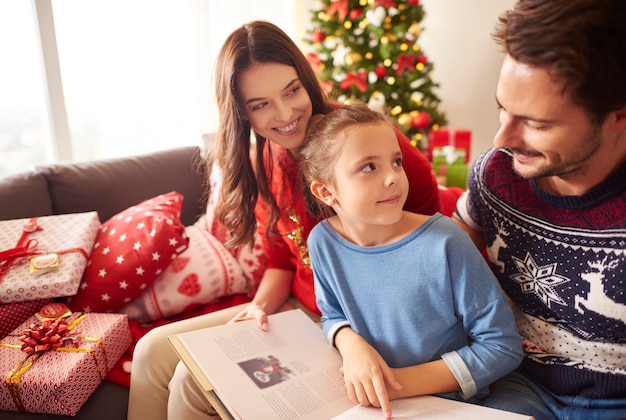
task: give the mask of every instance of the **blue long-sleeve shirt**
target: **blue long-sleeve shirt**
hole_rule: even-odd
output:
[[[332,345],[335,332],[344,325],[348,325],[378,351],[389,366],[397,368],[419,364],[443,358],[461,386],[461,395],[467,399],[487,389],[489,384],[516,368],[522,359],[521,342],[511,310],[491,270],[466,233],[449,219],[438,214],[432,217],[415,231],[398,241],[387,245],[368,247],[359,246],[344,239],[325,221],[318,224],[312,231],[307,242],[314,273],[317,303],[322,313],[322,327]]]

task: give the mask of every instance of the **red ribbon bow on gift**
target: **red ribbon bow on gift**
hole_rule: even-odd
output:
[[[46,251],[37,251],[38,241],[35,239],[26,240],[29,234],[43,229],[38,223],[36,217],[30,219],[22,228],[23,231],[15,247],[4,251],[0,251],[0,281],[14,262],[20,258],[46,254]],[[88,253],[83,248],[70,248],[54,252],[57,254],[63,254],[73,252],[80,252],[87,260],[89,257]]]
[[[24,343],[21,348],[25,352],[30,355],[34,354],[38,352],[43,352],[56,349],[64,345],[65,341],[70,341],[71,346],[77,348],[78,344],[75,336],[78,332],[72,331],[66,321],[61,318],[56,320],[44,320],[42,324],[31,323],[30,328],[23,330],[23,334],[19,339]]]
[[[0,280],[8,270],[12,263],[18,258],[30,256],[38,254],[37,250],[37,240],[33,239],[26,241],[27,237],[29,234],[42,229],[37,222],[37,218],[31,218],[22,228],[23,231],[15,247],[4,251],[0,252]]]
[[[26,242],[23,246],[18,246],[5,251],[0,251],[0,264],[8,264],[8,262],[21,257],[25,257],[34,255],[38,254],[37,250],[38,242],[36,239],[31,239]]]

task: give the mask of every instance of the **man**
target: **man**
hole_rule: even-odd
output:
[[[625,419],[626,412],[626,0],[519,0],[514,8],[501,16],[493,36],[505,53],[496,92],[501,125],[494,139],[495,148],[486,151],[474,162],[468,182],[468,191],[459,199],[454,217],[469,234],[480,249],[486,246],[492,267],[513,305],[519,331],[523,339],[525,358],[517,371],[495,383],[485,405],[531,415],[538,419]]]

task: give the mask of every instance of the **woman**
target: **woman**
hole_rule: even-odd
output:
[[[310,65],[295,43],[279,28],[267,22],[255,21],[241,26],[227,38],[217,58],[215,75],[216,93],[219,111],[219,124],[211,157],[221,169],[223,177],[222,202],[216,216],[232,233],[231,246],[246,246],[254,242],[256,231],[262,241],[267,260],[267,268],[252,302],[153,329],[138,342],[133,355],[128,420],[144,418],[163,419],[167,417],[191,419],[204,418],[211,408],[195,386],[182,365],[177,368],[178,358],[168,344],[166,336],[186,331],[254,318],[260,327],[267,330],[267,314],[297,307],[304,309],[315,319],[319,319],[313,288],[313,279],[306,242],[310,230],[320,220],[308,214],[298,175],[299,171],[295,153],[304,140],[308,123],[313,115],[329,113],[336,106],[327,100]],[[429,163],[399,130],[394,129],[402,150],[411,189],[404,209],[419,213],[433,214],[439,210],[438,188]]]

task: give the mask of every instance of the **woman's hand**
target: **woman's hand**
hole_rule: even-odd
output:
[[[258,289],[252,302],[243,310],[229,321],[229,323],[239,322],[244,320],[255,319],[260,329],[264,331],[268,331],[268,315],[280,310],[285,310],[284,306],[288,303],[288,299],[291,291],[291,284],[293,280],[293,271],[274,269],[267,269],[264,274]]]
[[[392,414],[387,391],[387,384],[393,389],[400,389],[401,385],[396,379],[391,369],[376,350],[350,328],[346,327],[339,330],[335,337],[335,343],[343,358],[343,365],[341,369],[347,393],[351,400],[364,406],[381,407],[385,418],[391,418]]]
[[[251,303],[228,322],[228,323],[232,323],[251,319],[255,319],[259,328],[264,331],[268,331],[268,324],[267,313],[261,308],[257,304]]]

